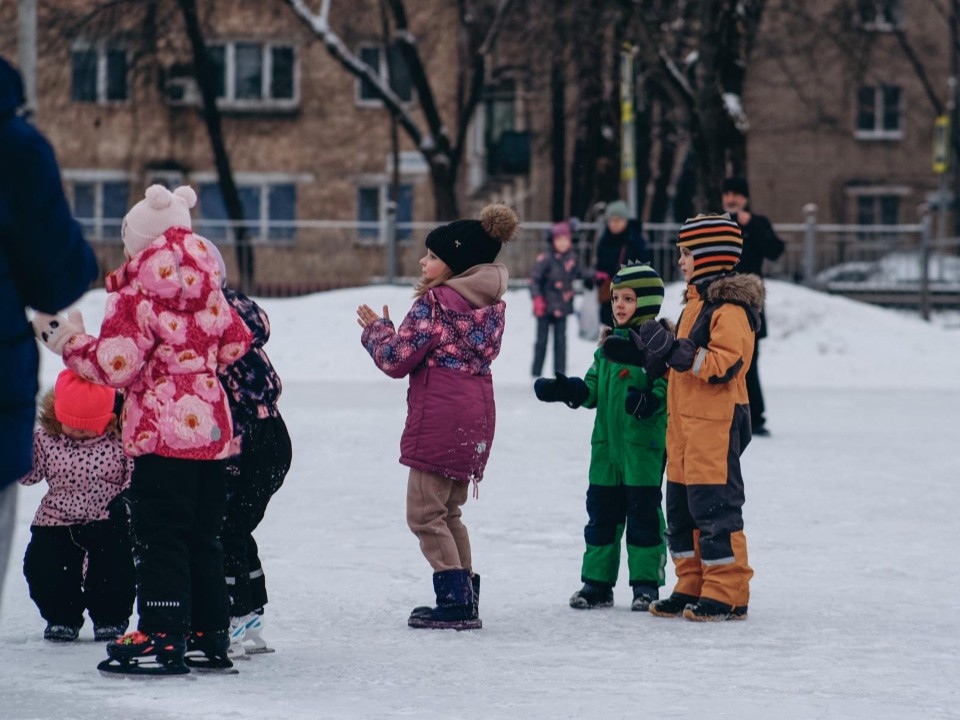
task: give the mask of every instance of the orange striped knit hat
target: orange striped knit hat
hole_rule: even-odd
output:
[[[676,245],[690,249],[694,259],[694,270],[691,282],[695,282],[730,271],[739,261],[742,250],[743,241],[741,229],[728,213],[721,214],[700,214],[693,218],[687,219],[680,228]]]

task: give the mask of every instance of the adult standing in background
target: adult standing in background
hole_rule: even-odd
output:
[[[630,218],[629,210],[625,201],[617,200],[608,205],[604,215],[605,227],[597,244],[596,254],[595,279],[600,307],[600,322],[608,327],[614,327],[610,300],[611,280],[619,271],[621,266],[631,261],[649,262],[652,258],[642,234],[642,225],[639,220]]]
[[[724,182],[722,188],[722,202],[724,209],[740,225],[743,236],[743,251],[735,271],[742,273],[751,273],[761,277],[764,260],[777,260],[784,252],[785,244],[776,234],[768,218],[754,213],[749,208],[749,187],[745,178],[729,177]],[[765,425],[765,406],[759,378],[758,366],[760,339],[767,336],[767,326],[765,312],[761,309],[761,325],[756,337],[752,361],[746,376],[746,382],[751,415],[752,432],[754,436],[769,436],[770,432]]]
[[[0,590],[1,594],[14,529],[17,479],[32,470],[32,442],[38,387],[39,354],[33,331],[24,313],[27,307],[53,314],[77,300],[98,274],[97,260],[68,208],[53,150],[43,136],[22,117],[21,109],[25,101],[21,76],[4,58],[0,57],[0,369],[0,529]]]

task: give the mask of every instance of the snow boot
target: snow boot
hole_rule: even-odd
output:
[[[107,643],[106,647],[108,658],[98,665],[98,669],[104,676],[128,675],[151,676],[172,676],[189,674],[190,670],[184,663],[186,640],[185,636],[158,632],[149,634],[138,631],[134,631]]]
[[[475,573],[471,575],[471,582],[473,589],[474,607],[473,618],[479,619],[479,602],[480,580],[480,575]],[[430,614],[434,609],[429,606],[417,606],[411,613],[411,617],[418,616],[424,616]]]
[[[218,630],[216,631],[199,631],[191,633],[188,639],[184,661],[189,668],[204,672],[216,672],[224,674],[236,674],[237,672],[228,656],[228,650],[230,642],[228,630]]]
[[[612,586],[594,582],[585,581],[582,589],[575,592],[571,597],[569,601],[570,607],[576,609],[589,609],[608,608],[613,606],[613,595]]]
[[[474,585],[468,572],[462,568],[434,573],[433,580],[437,602],[437,606],[423,613],[418,607],[408,620],[408,626],[415,628],[468,630],[482,627],[474,597]]]
[[[633,585],[633,600],[631,606],[631,611],[647,612],[649,609],[650,604],[658,599],[659,591],[657,586],[653,585]]]
[[[695,603],[687,606],[683,611],[683,617],[688,620],[699,622],[716,622],[730,620],[747,620],[747,606],[733,607],[727,604],[707,598],[701,598]]]
[[[128,620],[118,624],[94,624],[94,638],[96,642],[107,642],[121,637],[126,631],[128,627]]]
[[[54,642],[71,642],[77,639],[79,635],[80,626],[48,623],[44,631],[44,639]]]
[[[681,593],[674,593],[665,600],[655,600],[649,604],[649,612],[654,615],[660,617],[681,617],[685,607],[688,605],[697,603],[699,599],[698,597]]]

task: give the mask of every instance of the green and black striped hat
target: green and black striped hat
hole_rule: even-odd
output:
[[[623,288],[633,289],[637,296],[637,308],[634,315],[625,325],[629,326],[636,326],[650,319],[655,319],[659,313],[664,297],[664,283],[658,274],[650,265],[643,263],[636,263],[623,266],[614,277],[611,282],[611,290]]]

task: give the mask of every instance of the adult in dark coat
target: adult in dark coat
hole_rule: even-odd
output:
[[[740,225],[743,235],[743,250],[736,272],[754,274],[762,278],[763,260],[777,260],[784,252],[785,244],[776,234],[768,218],[754,213],[749,208],[749,186],[745,179],[736,176],[725,179],[722,190],[722,203],[724,208]],[[769,431],[765,426],[765,406],[759,378],[758,363],[760,339],[767,336],[766,314],[761,310],[761,325],[754,345],[753,358],[746,377],[753,436],[769,436]]]
[[[597,244],[596,255],[595,278],[600,308],[600,322],[608,327],[614,326],[610,301],[610,282],[624,264],[631,261],[651,262],[652,258],[642,234],[642,225],[640,221],[629,217],[629,211],[625,202],[618,200],[609,204],[604,215],[605,227]]]
[[[20,74],[0,56],[0,368],[0,567],[1,591],[13,532],[16,480],[32,469],[32,442],[38,387],[38,348],[24,308],[28,307],[53,314],[77,300],[97,276],[97,260],[70,212],[63,192],[59,170],[50,144],[19,114],[25,100]]]

